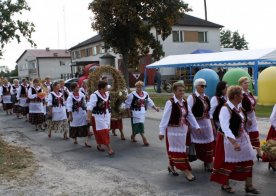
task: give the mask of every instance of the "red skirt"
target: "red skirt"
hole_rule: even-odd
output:
[[[94,134],[97,144],[101,144],[106,145],[110,144],[109,129],[97,130],[96,129],[96,124],[95,119],[92,115],[91,122],[91,123],[93,130]]]
[[[276,140],[276,131],[274,127],[272,126],[271,126],[268,133],[266,140],[271,140],[269,139]],[[263,155],[262,160],[265,162],[272,162],[276,161],[276,159],[274,159],[268,158],[266,154],[264,152]]]
[[[225,162],[224,143],[224,138],[222,134],[218,134],[217,136],[216,145],[214,164],[214,166],[212,174],[210,180],[218,183],[223,185],[227,185],[229,180],[229,179],[241,181],[245,181],[248,177],[252,177],[252,173],[253,161],[248,161],[233,163],[227,163]]]
[[[110,129],[113,130],[118,129],[122,130],[123,128],[123,124],[122,119],[118,119],[114,120],[116,119],[111,119]]]
[[[249,132],[249,135],[252,146],[256,148],[260,148],[260,147],[259,132],[257,131],[253,131],[255,132]]]
[[[166,147],[169,160],[169,162],[170,166],[175,167],[178,169],[183,171],[188,170],[192,170],[190,166],[187,153],[181,152],[169,152],[169,143],[167,137],[167,130],[166,133]]]
[[[195,144],[196,155],[198,159],[204,162],[205,163],[211,163],[213,162],[214,148],[214,142],[210,142],[212,143],[202,144]]]

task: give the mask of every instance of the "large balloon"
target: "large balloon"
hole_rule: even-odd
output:
[[[276,67],[271,67],[267,68],[260,73],[258,80],[258,104],[263,105],[272,105],[276,104],[276,93],[275,89],[276,83]]]
[[[206,81],[207,87],[205,90],[205,94],[210,98],[215,95],[215,93],[216,87],[219,81],[219,77],[217,73],[213,70],[209,69],[203,69],[199,71],[195,74],[193,81],[200,78],[204,79]],[[194,90],[195,92],[195,89]]]
[[[249,74],[244,69],[238,68],[234,68],[236,69],[231,69],[226,72],[225,75],[224,75],[222,80],[228,83],[229,86],[235,85],[239,85],[239,84],[238,80],[242,77],[248,77],[250,81],[250,84],[249,89],[252,93],[253,91],[253,86],[251,78]]]

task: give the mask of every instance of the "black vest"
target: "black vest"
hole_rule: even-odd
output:
[[[52,93],[51,92],[52,98],[52,107],[59,107],[59,98],[60,98],[60,102],[61,106],[64,106],[64,101],[62,96],[60,97],[58,97],[56,96]]]
[[[133,94],[133,98],[130,109],[136,111],[141,111],[141,101],[144,101],[144,105],[146,111],[147,109],[148,95],[147,95],[144,100],[142,99],[141,99]]]
[[[109,112],[110,113],[111,113],[110,102],[110,95],[109,98],[106,103],[100,96],[98,96],[95,92],[95,94],[97,97],[97,102],[95,107],[93,108],[92,113],[94,114],[103,115],[101,114],[106,114],[106,110],[107,108]],[[108,104],[108,108],[107,107]]]
[[[241,116],[233,109],[233,110],[230,108],[228,104],[225,104],[225,105],[231,114],[230,120],[229,123],[229,127],[235,137],[238,137],[240,134],[241,128],[242,122],[243,124]],[[245,114],[244,109],[241,109],[241,111],[243,114],[245,119],[244,123],[244,127],[247,119],[246,114],[246,112]]]
[[[10,86],[7,86],[7,87],[3,85],[2,87],[3,89],[3,95],[7,95],[10,94]]]
[[[226,102],[227,101],[223,98],[219,97],[216,96],[218,103],[218,104],[214,112],[213,116],[213,120],[215,121],[219,121],[219,114],[222,107]]]
[[[195,118],[199,118],[203,117],[204,111],[205,113],[204,105],[202,101],[199,97],[196,96],[196,94],[192,94],[194,100],[194,104],[192,108],[192,113],[194,114]],[[204,99],[208,106],[208,111],[206,112],[209,112],[210,108],[210,102],[208,97],[206,96],[204,96]]]
[[[170,100],[172,104],[172,109],[170,119],[168,125],[168,126],[175,127],[179,127],[180,125],[182,114],[182,110],[180,108],[181,106],[177,103],[175,103],[173,98],[170,99]],[[183,105],[186,111],[185,120],[188,114],[188,108],[187,103],[184,99]]]
[[[66,90],[60,89],[59,92],[63,94],[64,99],[67,100],[67,99],[69,95]]]
[[[255,104],[252,104],[247,94],[243,93],[244,98],[243,98],[242,102],[242,106],[246,112],[252,112],[254,110]],[[251,92],[250,91],[249,96],[251,96],[255,101],[255,99]]]
[[[86,110],[86,105],[85,104],[84,97],[82,97],[80,101],[78,101],[72,97],[73,107],[72,105],[72,110],[73,112],[78,111],[78,108],[82,108],[82,110]]]
[[[28,91],[29,87],[29,86],[26,87],[26,88],[22,85],[20,85],[21,87],[21,91],[19,96],[22,97],[27,97],[27,94],[26,89],[27,88]]]

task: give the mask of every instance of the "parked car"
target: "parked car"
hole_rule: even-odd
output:
[[[72,78],[70,79],[69,79],[65,81],[65,85],[69,90],[70,91],[71,91],[70,86],[72,83],[78,83],[79,78]]]

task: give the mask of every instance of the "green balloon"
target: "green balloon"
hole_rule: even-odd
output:
[[[230,86],[235,85],[239,85],[239,84],[238,80],[242,77],[248,77],[250,81],[250,84],[249,89],[252,93],[253,91],[253,84],[250,76],[244,69],[238,68],[234,68],[236,69],[231,69],[227,71],[223,77],[222,81],[228,82],[226,83]]]

